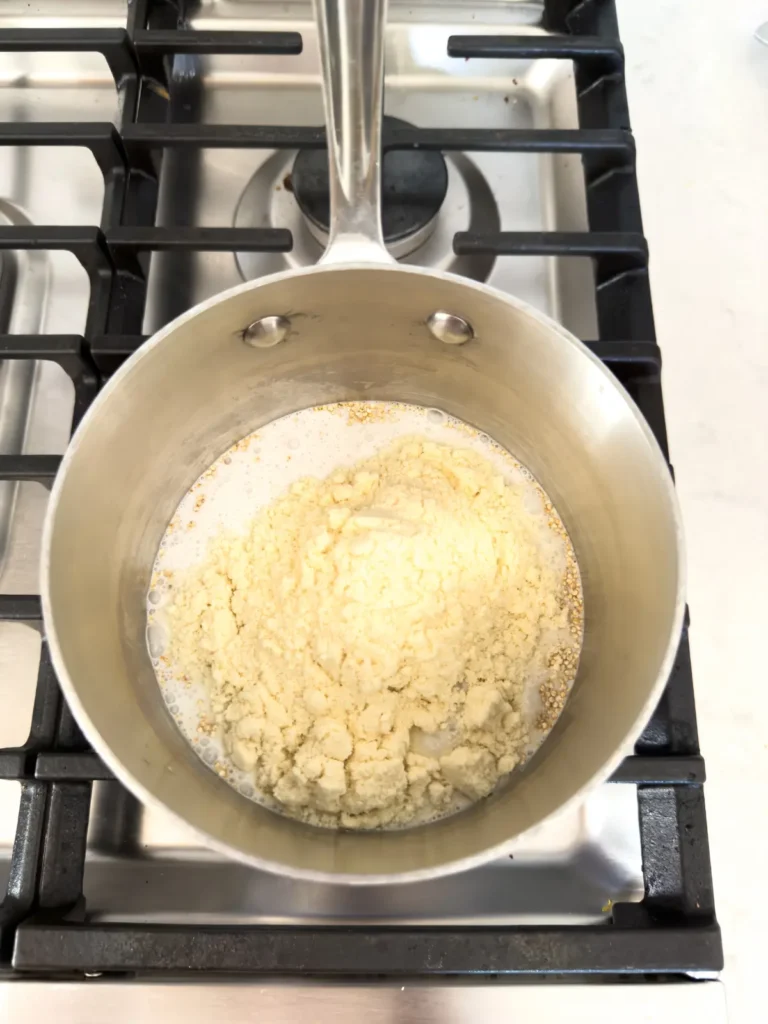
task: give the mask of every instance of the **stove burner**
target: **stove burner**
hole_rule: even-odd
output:
[[[448,173],[445,159],[440,152],[420,150],[404,150],[385,152],[382,170],[382,223],[384,239],[393,255],[399,258],[411,252],[424,242],[435,226],[435,219],[448,190]],[[324,244],[327,238],[330,219],[328,159],[325,150],[302,150],[297,154],[292,171],[292,188],[297,202],[314,236]],[[392,117],[384,117],[384,127],[412,127],[408,122]]]
[[[493,255],[475,253],[456,255],[453,250],[453,237],[459,231],[487,234],[501,230],[499,212],[493,192],[479,166],[467,154],[452,152],[439,159],[446,172],[447,183],[444,201],[438,212],[409,235],[387,246],[391,255],[405,264],[452,272],[477,281],[487,281],[496,262]],[[235,227],[269,226],[287,228],[293,235],[293,247],[289,253],[237,252],[234,257],[243,280],[251,280],[287,269],[316,265],[327,245],[327,231],[304,214],[294,194],[294,164],[298,161],[296,152],[278,150],[264,157],[246,186],[237,204],[233,221]],[[425,156],[424,152],[403,155]]]

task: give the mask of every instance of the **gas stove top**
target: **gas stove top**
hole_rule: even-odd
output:
[[[194,304],[242,280],[317,261],[321,253],[328,204],[323,191],[323,121],[315,31],[309,4],[244,0],[94,0],[29,4],[6,0],[0,11],[0,445],[0,883],[8,892],[0,910],[0,972],[48,977],[183,971],[398,976],[502,974],[713,975],[723,964],[715,916],[686,625],[669,685],[633,756],[586,804],[515,847],[512,856],[459,876],[413,885],[353,888],[279,879],[220,859],[159,813],[142,809],[89,750],[59,693],[42,632],[37,584],[40,532],[48,488],[72,430],[105,379],[155,330]],[[515,294],[562,322],[606,362],[635,398],[666,452],[660,374],[614,0],[447,3],[390,1],[386,64],[385,186],[389,245],[406,262],[449,269]]]

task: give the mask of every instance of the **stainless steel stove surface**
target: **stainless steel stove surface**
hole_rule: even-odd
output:
[[[215,139],[215,126],[317,126],[323,123],[315,30],[309,3],[215,0],[187,5],[185,29],[198,33],[297,32],[304,42],[300,54],[262,55],[206,52],[216,47],[149,42],[152,29],[161,34],[175,15],[163,0],[82,0],[5,3],[0,6],[0,52],[7,45],[0,67],[0,133],[43,124],[53,145],[0,145],[0,228],[13,225],[100,225],[129,264],[141,245],[120,249],[133,223],[127,203],[118,225],[102,222],[106,190],[116,186],[86,147],[68,145],[67,125],[112,122],[120,128],[129,159],[145,160],[148,147],[141,134],[165,126],[156,220],[181,239],[185,228],[288,228],[294,240],[289,252],[235,251],[222,231],[201,245],[148,244],[147,298],[141,323],[99,329],[116,335],[103,348],[99,370],[109,372],[124,334],[151,333],[196,303],[243,280],[319,259],[322,233],[302,212],[295,196],[294,150],[247,147],[234,132],[230,148]],[[447,171],[446,195],[437,213],[397,250],[409,262],[451,269],[518,295],[606,351],[623,337],[609,316],[598,316],[594,255],[612,249],[603,237],[584,233],[609,230],[589,217],[582,155],[590,144],[608,153],[611,139],[632,154],[617,130],[566,146],[569,131],[579,128],[579,63],[538,45],[553,37],[542,25],[542,9],[584,6],[491,0],[437,3],[391,0],[386,39],[386,114],[421,129],[483,129],[491,145],[441,146]],[[636,785],[605,785],[576,809],[516,846],[511,856],[457,877],[383,890],[291,882],[236,865],[203,848],[161,813],[146,811],[116,782],[96,781],[93,788],[83,886],[88,921],[236,924],[418,923],[439,925],[600,924],[609,921],[613,904],[640,902],[649,890],[643,871]],[[0,249],[0,331],[10,335],[87,336],[91,283],[80,261],[47,231],[39,245]],[[55,362],[14,361],[0,363],[0,456],[61,454],[69,440],[75,394],[71,378]],[[41,527],[47,493],[44,484],[9,472],[0,484],[0,594],[36,594]],[[11,612],[0,623],[0,749],[22,747],[29,733],[41,648],[40,627]],[[120,30],[162,9],[158,23],[144,22],[142,92],[149,114],[143,125],[130,121],[131,88],[116,89],[114,71],[99,52],[71,52],[61,30]],[[0,784],[0,886],[6,888],[22,787],[9,774]],[[448,57],[448,37],[515,37],[517,57]],[[456,232],[503,238],[498,232],[517,232],[513,259],[497,253],[505,248],[454,244]],[[491,148],[510,129],[548,131],[548,144]],[[631,353],[656,358],[650,312],[628,340],[648,342]],[[212,145],[186,145],[183,126],[211,128]],[[561,231],[582,240],[564,255]],[[697,754],[698,750],[666,745],[664,753]],[[38,32],[39,47],[24,42],[24,31]],[[610,64],[614,44],[594,51]],[[666,778],[662,770],[648,780],[656,786]],[[134,200],[144,186],[136,175]]]

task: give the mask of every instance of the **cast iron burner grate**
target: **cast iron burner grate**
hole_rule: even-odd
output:
[[[401,976],[492,974],[697,974],[719,971],[723,961],[712,888],[703,792],[704,764],[699,752],[686,622],[668,686],[651,722],[612,781],[637,787],[645,893],[641,903],[616,904],[602,925],[388,927],[200,926],[93,922],[83,899],[83,875],[92,783],[111,775],[85,742],[61,696],[43,640],[31,731],[24,747],[0,750],[0,778],[20,781],[21,801],[8,890],[0,911],[0,969],[42,976],[107,972],[130,974],[178,971]],[[105,199],[100,227],[0,226],[0,250],[69,250],[90,276],[90,299],[84,336],[0,335],[0,359],[52,360],[69,375],[75,386],[75,425],[109,374],[140,345],[146,290],[146,253],[160,251],[287,252],[293,246],[290,232],[273,228],[155,227],[158,173],[165,151],[205,148],[322,149],[323,129],[174,123],[174,93],[169,70],[174,54],[299,54],[303,40],[296,32],[192,31],[181,28],[184,4],[163,0],[132,0],[125,29],[0,29],[0,51],[97,51],[106,58],[120,95],[120,125],[92,123],[0,123],[0,146],[87,146],[105,177]],[[453,250],[506,257],[535,254],[591,257],[594,263],[599,340],[585,340],[626,386],[667,452],[660,379],[661,358],[655,336],[637,185],[614,0],[548,0],[543,7],[547,36],[451,37],[448,54],[457,58],[554,58],[574,61],[580,126],[578,130],[419,129],[396,124],[385,133],[385,150],[480,151],[581,154],[590,231],[580,233],[456,234]],[[51,482],[60,460],[57,456],[0,456],[0,480]],[[40,622],[40,597],[2,595],[0,621]]]

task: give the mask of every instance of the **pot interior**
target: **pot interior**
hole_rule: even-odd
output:
[[[139,798],[162,805],[218,847],[255,865],[296,875],[374,882],[467,867],[543,820],[613,767],[646,722],[663,685],[682,621],[681,548],[675,499],[666,465],[637,410],[612,376],[560,327],[490,289],[436,274],[399,268],[319,268],[242,286],[184,316],[151,340],[113,379],[87,415],[68,453],[51,502],[43,570],[44,610],[53,659],[72,709],[99,753]],[[162,700],[145,645],[145,596],[156,549],[181,497],[205,468],[235,441],[277,417],[315,404],[354,399],[398,400],[442,409],[491,435],[534,473],[555,504],[573,540],[584,587],[585,637],[579,674],[564,713],[537,755],[497,793],[450,818],[398,832],[346,833],[313,828],[274,814],[239,795],[200,761],[174,724]],[[458,314],[470,322],[476,337],[464,346],[449,346],[431,337],[424,323],[436,309]],[[290,318],[291,332],[283,343],[263,350],[243,343],[242,332],[253,320],[275,313]]]

